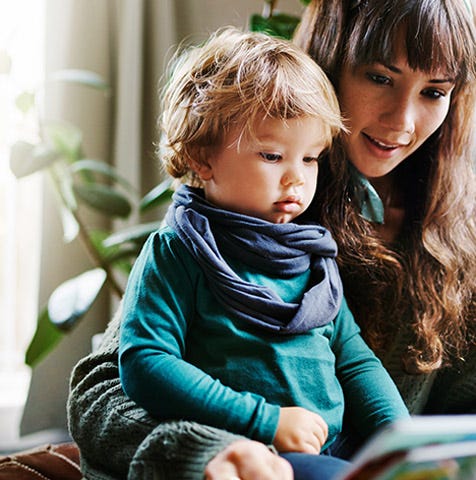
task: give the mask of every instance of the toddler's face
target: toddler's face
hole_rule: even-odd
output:
[[[321,120],[313,117],[303,117],[285,121],[268,118],[258,121],[254,129],[255,138],[249,138],[245,135],[238,141],[240,133],[239,129],[230,132],[225,138],[223,144],[209,160],[208,166],[199,168],[199,174],[204,182],[205,196],[212,203],[220,207],[276,223],[287,223],[302,213],[310,204],[316,189],[318,168],[317,159],[325,147],[325,141],[323,137],[323,126]]]

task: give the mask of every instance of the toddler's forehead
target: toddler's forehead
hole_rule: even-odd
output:
[[[226,136],[225,141],[229,146],[239,145],[244,142],[249,146],[254,145],[258,146],[275,141],[280,139],[280,132],[284,131],[289,127],[291,123],[296,124],[304,130],[308,130],[319,145],[330,145],[333,138],[329,127],[320,116],[302,115],[304,116],[286,118],[266,116],[261,116],[241,125],[237,125],[232,129],[228,131]]]

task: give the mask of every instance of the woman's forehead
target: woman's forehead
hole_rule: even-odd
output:
[[[447,76],[456,76],[464,82],[474,73],[476,58],[476,43],[474,29],[458,12],[454,5],[448,9],[443,9],[438,1],[432,2],[407,2],[407,9],[402,11],[393,10],[386,15],[377,15],[379,8],[373,1],[373,16],[364,9],[355,18],[347,49],[345,61],[354,66],[376,62],[390,64],[400,55],[404,55],[412,69],[432,73],[438,73]],[[387,7],[391,3],[383,1],[380,9],[384,3]],[[393,3],[390,9],[396,7]]]
[[[454,80],[458,72],[460,65],[464,60],[449,47],[441,44],[439,35],[435,32],[433,40],[423,42],[413,34],[408,34],[406,27],[402,27],[393,34],[387,32],[386,38],[379,42],[375,42],[374,47],[366,48],[364,44],[359,48],[354,50],[355,54],[350,53],[347,62],[354,67],[362,65],[381,64],[387,66],[407,65],[413,70],[422,71],[435,78],[450,78]]]

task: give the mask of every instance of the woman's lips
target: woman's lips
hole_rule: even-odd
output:
[[[372,144],[384,150],[393,150],[403,145],[400,144],[392,143],[390,143],[382,141],[370,136],[370,135],[363,133],[364,137],[369,140]]]
[[[384,160],[393,158],[406,147],[407,147],[409,143],[401,142],[390,142],[375,138],[367,134],[362,132],[362,136],[365,145],[369,153],[378,158]]]

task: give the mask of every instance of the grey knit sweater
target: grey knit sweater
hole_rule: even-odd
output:
[[[97,351],[80,361],[73,370],[68,405],[69,426],[71,434],[81,450],[82,470],[87,480],[203,480],[205,466],[215,455],[229,444],[242,437],[217,429],[186,421],[158,423],[124,395],[120,384],[117,361],[119,324],[121,313],[119,309],[106,331],[101,347]],[[409,344],[403,336],[395,341],[394,348],[382,360],[397,384],[412,413],[476,413],[476,351],[472,351],[466,360],[452,368],[433,375],[408,375],[402,372],[399,359],[403,348]]]
[[[205,466],[215,455],[229,444],[242,437],[224,431],[187,421],[159,423],[125,396],[120,385],[117,359],[118,355],[119,323],[121,315],[120,307],[104,334],[101,345],[97,351],[81,360],[73,369],[68,407],[68,413],[70,433],[79,446],[81,453],[81,467],[86,480],[117,480],[121,479],[148,480],[156,479],[177,480],[203,480]]]

